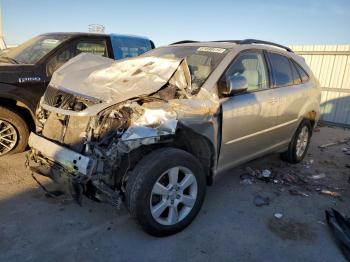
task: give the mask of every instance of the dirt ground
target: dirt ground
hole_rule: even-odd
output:
[[[0,261],[176,261],[301,261],[345,261],[325,223],[324,213],[325,209],[332,207],[346,215],[350,215],[350,186],[349,182],[350,170],[345,164],[350,164],[350,156],[344,152],[346,147],[350,150],[350,144],[340,144],[320,151],[320,145],[350,137],[350,130],[331,127],[322,127],[319,132],[314,133],[308,156],[303,163],[292,165],[280,161],[278,154],[256,160],[218,176],[213,187],[209,187],[204,205],[198,216],[188,228],[179,234],[165,238],[157,238],[146,235],[129,215],[123,205],[119,211],[107,204],[97,203],[85,198],[81,208],[67,196],[48,198],[31,177],[29,172],[24,168],[24,154],[0,158]],[[254,170],[270,169],[272,178],[266,182],[247,175],[246,166]],[[322,195],[321,190],[336,192],[341,196]],[[258,207],[254,202],[262,199],[268,202]],[[51,189],[55,186],[41,178]],[[279,220],[273,216],[277,213],[283,214]],[[320,175],[317,180],[313,175]]]

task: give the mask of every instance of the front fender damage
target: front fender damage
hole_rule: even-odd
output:
[[[99,99],[107,99],[99,105],[93,105],[92,107],[100,106],[101,111],[94,115],[86,108],[90,113],[78,115],[73,106],[64,105],[64,98],[62,104],[50,104],[43,99],[37,113],[37,135],[45,138],[58,145],[56,151],[49,154],[43,150],[43,142],[30,143],[32,149],[28,156],[29,162],[33,171],[49,176],[55,180],[67,185],[69,191],[73,191],[77,198],[81,200],[81,194],[84,193],[94,199],[105,201],[118,205],[123,194],[129,173],[140,158],[154,148],[169,144],[176,146],[176,136],[181,131],[189,130],[193,133],[204,138],[211,143],[213,150],[213,155],[217,157],[219,118],[219,101],[217,96],[210,93],[204,89],[192,89],[190,73],[186,61],[176,61],[177,66],[172,74],[167,73],[168,79],[162,78],[162,74],[157,71],[157,62],[154,58],[151,65],[142,60],[132,59],[134,73],[125,73],[120,76],[116,75],[104,84],[107,88],[105,95],[102,88],[95,92]],[[113,83],[123,83],[127,79],[127,85],[134,86],[133,78],[129,76],[136,72],[143,73],[143,78],[136,78],[138,90],[130,91],[126,95],[115,91]],[[72,150],[88,159],[89,164],[84,173],[76,167],[73,157],[58,159],[57,156],[67,155],[65,150]],[[157,86],[152,82],[153,89],[146,94],[139,90],[154,77],[162,79]],[[54,81],[57,88],[71,77],[67,77],[59,71]],[[92,94],[82,94],[82,90],[89,90],[86,83],[72,93],[88,97]],[[64,66],[62,71],[69,72],[69,67]],[[126,68],[128,64],[124,60],[122,68]],[[100,73],[94,72],[99,78],[104,77]],[[107,68],[99,69],[112,74]],[[115,99],[111,98],[111,94],[117,94]],[[114,69],[118,71],[118,66],[113,64]],[[168,65],[175,62],[167,61]],[[93,67],[99,67],[94,62]],[[211,167],[216,165],[215,160]],[[39,171],[45,169],[50,171]],[[141,67],[137,68],[138,63]],[[132,91],[134,96],[130,95]]]

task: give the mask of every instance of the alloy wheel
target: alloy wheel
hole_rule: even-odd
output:
[[[296,145],[296,154],[298,158],[302,157],[307,147],[309,140],[309,131],[307,126],[304,126],[301,130],[298,136],[297,142]]]
[[[188,168],[177,166],[169,169],[163,173],[155,183],[151,192],[150,203],[151,214],[158,223],[164,225],[174,225],[186,218],[193,208],[196,202],[198,189],[197,181],[195,176]]]
[[[0,119],[0,156],[5,154],[9,152],[16,146],[18,138],[17,132],[14,126],[8,122]]]

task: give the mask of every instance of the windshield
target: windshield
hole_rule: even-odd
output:
[[[35,64],[48,53],[64,41],[70,37],[66,35],[42,35],[33,38],[18,46],[0,54],[0,60],[3,62],[8,62],[16,64]]]
[[[143,56],[151,56],[167,58],[185,58],[190,70],[191,75],[192,89],[197,89],[201,87],[209,76],[226,54],[228,52],[227,49],[222,48],[204,47],[200,47],[168,46],[170,47],[165,47],[154,49],[144,54]]]

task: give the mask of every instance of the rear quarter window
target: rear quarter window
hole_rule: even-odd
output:
[[[292,63],[295,65],[295,66],[301,78],[302,83],[304,83],[308,81],[309,80],[309,76],[308,75],[305,71],[300,65],[295,62]]]
[[[274,87],[280,87],[284,86],[293,85],[293,75],[291,66],[288,58],[282,55],[275,53],[269,53],[269,59],[271,64],[271,68],[273,76],[273,81]]]

